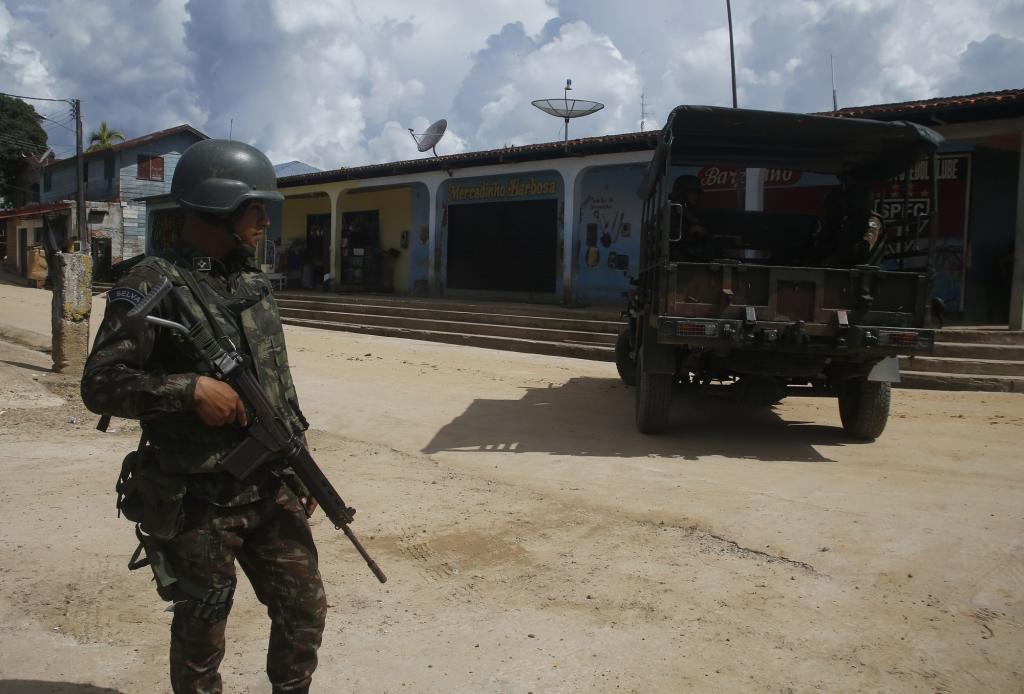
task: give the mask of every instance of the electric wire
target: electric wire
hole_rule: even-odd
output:
[[[24,100],[31,100],[55,102],[73,103],[74,99],[59,99],[39,97],[35,97],[25,96],[8,93],[0,92],[1,95]]]

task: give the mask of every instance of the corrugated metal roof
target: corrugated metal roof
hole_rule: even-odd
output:
[[[202,140],[209,139],[208,136],[188,124],[183,124],[118,143],[110,147],[83,153],[86,159],[119,151],[151,142],[166,137],[185,132],[193,134]],[[75,156],[55,161],[52,165],[75,160]]]
[[[278,178],[278,187],[292,187],[313,184],[444,170],[450,168],[463,168],[521,161],[575,157],[617,152],[654,149],[660,130],[647,131],[569,140],[568,145],[563,141],[543,143],[481,151],[369,165]]]
[[[67,201],[61,201],[53,203],[31,205],[4,211],[0,211],[0,220],[14,218],[32,216],[43,214],[59,210],[71,209],[74,203]]]

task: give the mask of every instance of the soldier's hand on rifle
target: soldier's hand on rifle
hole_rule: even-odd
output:
[[[243,426],[247,426],[247,416],[243,403],[235,390],[229,385],[216,379],[205,376],[199,376],[196,385],[194,399],[196,411],[204,423],[210,426],[217,426],[237,422]]]
[[[307,518],[311,518],[318,506],[318,502],[311,496],[306,497],[301,497],[299,500],[302,505]]]

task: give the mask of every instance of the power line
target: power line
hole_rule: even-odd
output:
[[[74,100],[68,99],[58,99],[39,97],[34,97],[24,96],[7,93],[0,92],[0,96],[1,95],[24,100],[26,99],[31,100],[43,101],[56,102],[62,102],[69,103]]]
[[[43,118],[52,120],[59,116],[63,116],[64,118],[73,119],[73,114],[70,109],[63,109],[65,110],[56,111],[52,113],[44,114],[39,114]]]
[[[73,118],[66,122],[59,122],[55,120],[48,118],[44,116],[40,116],[45,120],[55,125],[63,128],[71,132],[75,132],[75,129],[66,124],[72,122]]]
[[[48,145],[33,142],[15,137],[5,134],[0,134],[0,141],[19,146],[34,148],[44,150]]]

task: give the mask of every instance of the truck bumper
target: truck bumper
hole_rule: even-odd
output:
[[[875,360],[902,355],[930,354],[934,350],[935,331],[930,329],[855,325],[831,325],[799,322],[785,323],[767,321],[671,317],[662,316],[657,319],[658,344],[686,346],[692,349],[709,350],[722,355],[736,350],[812,355],[859,361]]]

